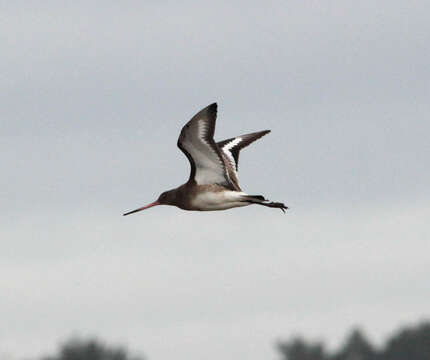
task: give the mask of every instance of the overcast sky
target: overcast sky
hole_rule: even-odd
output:
[[[336,346],[350,327],[359,325],[379,343],[396,327],[430,317],[430,206],[430,118],[430,6],[428,1],[335,1],[180,1],[6,1],[0,3],[0,201],[0,353],[5,358],[21,359],[52,353],[59,342],[73,334],[92,335],[146,354],[149,359],[209,360],[276,359],[275,341],[300,333]],[[253,206],[221,212],[194,213],[162,206],[125,218],[120,214],[155,200],[162,191],[175,187],[188,179],[189,163],[175,145],[180,129],[194,113],[214,101],[219,103],[216,139],[267,129],[273,131],[241,154],[240,177],[243,190],[285,203],[291,208],[285,216],[278,210]]]

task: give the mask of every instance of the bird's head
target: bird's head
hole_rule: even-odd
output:
[[[174,205],[175,203],[176,198],[176,194],[174,190],[170,190],[162,193],[159,197],[157,201],[161,205]]]
[[[147,205],[134,210],[123,214],[124,216],[144,210],[154,206],[161,205],[175,205],[176,195],[174,190],[170,190],[164,192],[159,196],[157,200]]]

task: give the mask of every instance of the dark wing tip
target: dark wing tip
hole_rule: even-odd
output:
[[[216,114],[217,112],[217,103],[215,102],[213,103],[208,106],[207,107],[206,109],[208,112]]]
[[[193,117],[190,121],[192,121],[195,119],[201,119],[202,117],[206,117],[210,119],[213,118],[217,119],[216,118],[217,114],[217,103],[213,103],[209,105],[202,109],[196,114]]]
[[[215,120],[217,116],[217,103],[213,103],[204,108],[194,116],[192,120],[195,118],[197,118],[199,119],[203,117],[204,118],[215,121]],[[214,132],[214,128],[215,124],[213,124],[213,129],[212,129]],[[213,132],[212,135],[213,137]]]

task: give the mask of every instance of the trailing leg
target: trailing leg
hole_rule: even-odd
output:
[[[285,212],[288,208],[287,206],[282,203],[278,202],[266,202],[262,203],[255,203],[261,205],[268,207],[274,208],[278,208],[282,210],[285,214]]]
[[[288,208],[285,204],[278,202],[270,202],[260,195],[244,195],[242,200],[251,203],[273,208],[277,208],[281,209],[284,213]]]

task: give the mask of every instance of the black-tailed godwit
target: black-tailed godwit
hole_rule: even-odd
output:
[[[124,214],[128,215],[158,205],[173,205],[185,210],[205,211],[222,210],[255,204],[273,208],[278,208],[285,212],[288,207],[279,202],[270,202],[260,195],[248,195],[240,189],[238,178],[238,163],[240,150],[270,132],[270,130],[261,131],[235,137],[219,142],[214,141],[214,135],[217,112],[217,104],[213,103],[200,111],[183,127],[178,140],[177,145],[189,160],[191,167],[190,177],[186,183],[174,189],[162,193],[155,202]]]

